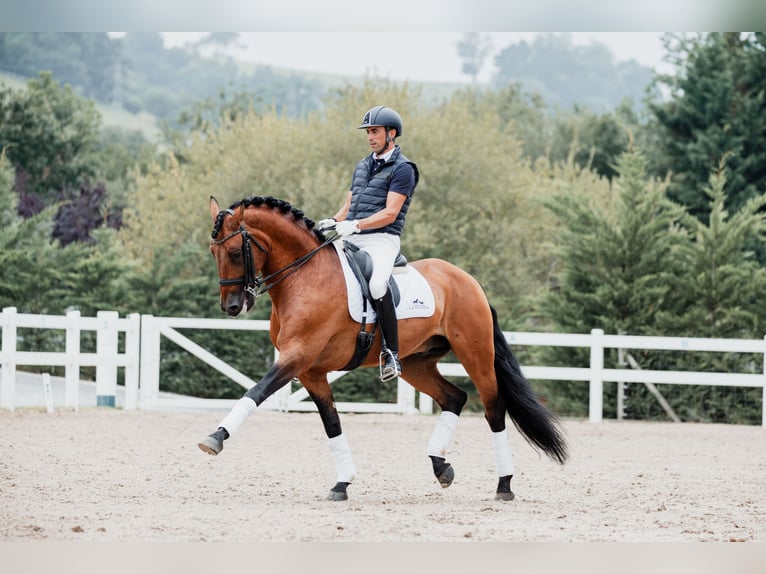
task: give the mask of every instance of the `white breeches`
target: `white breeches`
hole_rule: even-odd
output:
[[[373,271],[369,284],[371,296],[375,299],[380,299],[385,295],[388,281],[392,273],[395,260],[400,250],[400,236],[385,233],[372,233],[368,234],[354,234],[344,239],[357,246],[371,255]]]

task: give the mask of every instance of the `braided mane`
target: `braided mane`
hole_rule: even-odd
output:
[[[264,205],[270,208],[277,209],[284,214],[291,213],[296,222],[303,221],[310,230],[321,240],[324,238],[322,234],[316,230],[314,230],[315,222],[305,216],[304,212],[294,207],[289,203],[280,199],[268,196],[264,197],[260,196],[253,196],[238,201],[229,206],[228,210],[221,210],[217,215],[211,235],[212,239],[218,235],[222,227],[224,219],[227,214],[244,205],[245,208],[253,206],[259,207]]]

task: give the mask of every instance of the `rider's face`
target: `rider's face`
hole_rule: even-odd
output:
[[[367,137],[371,150],[377,154],[381,154],[385,152],[387,148],[385,127],[376,126],[366,128]],[[391,136],[395,135],[395,131],[391,131]]]

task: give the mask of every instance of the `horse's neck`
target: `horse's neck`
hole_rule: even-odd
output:
[[[295,298],[308,299],[321,299],[336,296],[339,281],[343,281],[342,268],[332,246],[328,245],[321,249],[297,271],[277,284],[270,292],[273,304],[278,305],[285,299],[292,302]],[[318,247],[320,243],[316,241],[311,233],[299,228],[291,229],[289,221],[287,226],[261,226],[259,230],[267,235],[271,249],[265,265],[262,271],[264,276],[278,273]],[[291,273],[292,269],[288,269],[283,274]],[[275,280],[281,278],[281,273]]]

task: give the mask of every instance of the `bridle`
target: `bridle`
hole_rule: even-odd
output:
[[[267,276],[263,277],[261,272],[256,271],[251,245],[254,244],[268,259],[269,253],[267,249],[241,225],[239,229],[230,233],[218,241],[211,237],[211,243],[215,245],[221,245],[239,234],[242,239],[241,251],[244,269],[242,277],[230,279],[219,278],[219,285],[224,286],[243,285],[243,290],[250,294],[256,299],[297,271],[318,252],[332,242],[334,238],[325,239],[319,246],[287,265]],[[229,214],[234,215],[233,210],[225,210]]]

